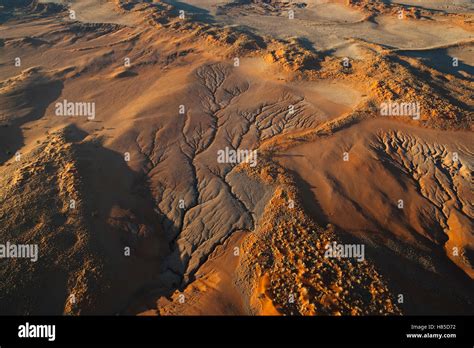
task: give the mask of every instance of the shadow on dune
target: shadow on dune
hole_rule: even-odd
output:
[[[404,303],[399,305],[405,315],[465,315],[473,312],[474,306],[474,289],[472,280],[447,257],[443,248],[426,240],[412,231],[419,244],[424,245],[421,250],[409,244],[398,240],[393,232],[377,224],[379,229],[375,232],[369,230],[357,231],[357,233],[346,231],[338,226],[337,219],[330,211],[325,211],[312,191],[314,187],[301,178],[298,172],[287,169],[297,184],[305,211],[319,225],[325,227],[329,222],[335,226],[335,232],[342,242],[348,244],[358,244],[363,243],[366,247],[366,258],[374,264],[376,268],[384,277],[396,300],[399,293],[403,295]],[[425,265],[428,256],[432,263],[431,269]],[[387,169],[395,176],[403,174]],[[423,249],[428,251],[419,252]],[[456,283],[456,287],[451,286]]]
[[[39,246],[38,262],[3,260],[0,275],[4,281],[0,285],[0,306],[3,314],[62,315],[70,294],[77,294],[77,304],[67,310],[69,314],[93,315],[128,314],[123,308],[129,308],[142,293],[159,289],[160,295],[172,288],[162,277],[161,260],[170,254],[163,229],[163,219],[155,208],[155,203],[143,175],[130,169],[122,154],[105,148],[98,139],[89,140],[89,134],[70,124],[62,132],[65,144],[56,140],[58,156],[52,155],[50,150],[35,155],[44,168],[23,180],[20,185],[7,190],[0,209],[0,216],[9,216],[0,227],[0,239],[18,243],[26,239]],[[77,210],[64,209],[64,200],[69,201],[71,191],[77,200]],[[65,170],[64,165],[74,164],[73,170]],[[130,248],[130,255],[125,254],[125,248]],[[69,183],[65,192],[63,183]]]
[[[400,51],[401,54],[408,57],[421,59],[424,64],[431,68],[447,74],[453,75],[459,78],[468,79],[459,72],[464,71],[474,77],[474,66],[467,64],[461,60],[458,61],[458,66],[456,67],[453,66],[453,59],[454,57],[450,55],[446,49],[438,49],[436,50],[418,51],[414,50]]]
[[[166,258],[167,263],[182,264],[180,259],[168,259],[173,257],[166,238],[165,228],[169,223],[166,217],[158,211],[155,200],[150,191],[148,179],[145,174],[131,170],[124,158],[123,154],[107,149],[99,141],[82,141],[76,145],[78,166],[83,181],[84,195],[87,199],[87,216],[92,216],[90,228],[90,232],[94,237],[93,246],[100,248],[101,259],[106,266],[113,296],[105,294],[99,303],[107,302],[108,298],[112,298],[110,305],[103,308],[102,314],[113,312],[133,315],[133,310],[145,310],[144,303],[140,299],[150,293],[161,296],[171,293],[178,285],[178,274],[175,283],[172,278],[162,275],[168,271],[163,269],[162,261]],[[124,247],[131,247],[131,257],[124,257]]]
[[[196,19],[204,23],[211,24],[215,23],[214,17],[210,14],[208,10],[188,4],[187,3],[175,0],[166,0],[164,1],[175,7],[178,11],[183,10],[186,16],[191,16]]]
[[[0,165],[14,156],[16,152],[24,146],[24,139],[21,127],[26,123],[37,120],[43,117],[49,105],[56,100],[61,94],[63,87],[62,81],[45,81],[22,86],[0,96]]]

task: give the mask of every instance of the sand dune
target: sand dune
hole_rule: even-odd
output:
[[[438,306],[431,307],[434,313],[444,311],[470,311],[459,298],[468,299],[472,284],[469,280],[473,276],[472,261],[469,256],[473,247],[472,230],[472,193],[470,188],[472,157],[472,142],[468,133],[438,133],[381,121],[371,121],[352,127],[327,138],[293,148],[279,156],[282,165],[292,171],[307,191],[303,198],[309,212],[314,212],[314,218],[322,223],[336,226],[353,238],[362,240],[373,248],[374,259],[380,259],[377,265],[393,279],[397,279],[395,287],[401,292],[409,289],[415,275],[418,282],[423,283],[424,289],[410,289],[410,297],[418,299],[402,307],[408,311],[415,311],[417,304],[439,295]],[[452,295],[451,277],[456,277],[460,285],[456,289],[457,295]],[[457,215],[463,221],[462,228],[453,221]],[[458,150],[459,160],[454,162],[451,155]],[[349,153],[349,160],[344,163],[343,152]],[[403,210],[398,207],[400,198],[404,204]],[[453,263],[466,273],[461,275]],[[390,262],[386,257],[387,253],[391,253]]]
[[[0,218],[0,242],[35,243],[39,245],[39,262],[3,259],[0,305],[6,314],[279,315],[463,314],[472,312],[473,277],[472,194],[472,15],[462,0],[448,8],[430,3],[421,8],[413,1],[221,1],[85,1],[51,2],[26,0],[21,2],[4,1],[0,29]],[[324,249],[331,242],[366,245],[365,260],[326,257]],[[381,115],[381,104],[413,102],[420,107],[420,115]],[[244,161],[218,156],[241,151],[256,155]],[[400,9],[407,15],[398,19]],[[401,198],[405,207],[396,207]],[[78,16],[70,18],[71,8]]]

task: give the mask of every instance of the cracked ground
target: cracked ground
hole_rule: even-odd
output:
[[[291,3],[286,1],[229,1],[218,6],[204,2],[114,0],[98,3],[91,0],[69,3],[24,0],[19,2],[0,1],[0,242],[39,244],[40,258],[34,263],[19,259],[1,259],[0,310],[1,314],[126,314],[173,315],[203,314],[338,315],[463,314],[473,312],[474,243],[472,177],[473,159],[472,114],[472,12],[466,2],[444,11],[433,4],[425,8],[387,1],[312,1]],[[422,117],[382,117],[377,109],[383,101],[414,101],[421,105]],[[55,104],[64,101],[95,103],[96,118],[57,116]],[[365,260],[325,257],[325,247],[330,243],[365,245]],[[256,150],[258,164],[218,162],[219,150]],[[296,20],[289,25],[285,22],[289,10],[295,10]],[[189,15],[184,20],[177,17],[184,2]],[[397,16],[401,9],[406,15],[403,29]],[[452,56],[460,60],[455,70],[451,64]],[[77,11],[77,19],[71,19],[69,9]]]

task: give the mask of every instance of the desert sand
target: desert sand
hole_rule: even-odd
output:
[[[468,314],[474,310],[474,256],[472,175],[474,146],[472,132],[474,43],[473,6],[469,1],[332,1],[158,1],[110,0],[65,1],[0,0],[0,242],[34,243],[39,246],[39,260],[0,259],[0,314],[241,315],[343,315]],[[325,257],[325,247],[331,242],[365,245],[365,260]],[[257,152],[256,163],[219,162],[217,154],[225,149]],[[381,105],[388,102],[417,104],[420,115],[381,115]],[[58,103],[79,103],[70,113],[58,112]]]

